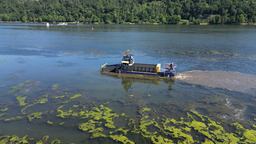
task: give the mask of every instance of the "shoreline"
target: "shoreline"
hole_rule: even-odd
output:
[[[90,23],[85,23],[82,22],[78,24],[81,25],[199,25],[203,26],[208,25],[248,25],[252,26],[255,25],[256,27],[256,23],[243,23],[227,24],[213,24],[207,23],[191,24],[167,24],[151,23],[146,23],[140,24],[132,23],[118,24],[112,23],[114,24],[103,24],[98,22]],[[0,23],[23,23],[38,24],[44,24],[48,22],[30,22],[14,21],[0,21]],[[77,22],[54,22],[52,23],[48,23],[51,24],[65,23],[70,24],[77,24]]]

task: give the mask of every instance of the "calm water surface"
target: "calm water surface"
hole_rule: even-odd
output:
[[[80,26],[76,25],[60,26],[54,25],[46,28],[43,24],[24,24],[0,23],[0,109],[8,108],[7,111],[0,112],[1,117],[0,128],[2,135],[17,135],[22,138],[25,134],[38,140],[46,135],[50,136],[49,140],[59,139],[64,143],[115,143],[110,138],[100,139],[90,139],[91,134],[78,129],[80,123],[84,123],[84,119],[72,118],[65,119],[58,117],[57,107],[64,105],[63,110],[67,110],[74,105],[90,107],[97,107],[102,104],[110,108],[117,114],[125,113],[127,116],[137,120],[146,115],[153,119],[163,115],[174,118],[186,117],[186,112],[192,109],[200,114],[208,116],[212,119],[221,122],[227,131],[232,132],[232,128],[229,127],[232,122],[239,122],[249,129],[255,123],[256,113],[255,107],[256,99],[256,47],[255,43],[256,31],[256,26],[175,26],[121,25],[86,25]],[[119,75],[113,75],[99,74],[100,66],[106,63],[111,64],[119,63],[122,57],[121,53],[129,49],[134,56],[136,62],[165,64],[170,62],[178,64],[176,77],[172,79],[144,78]],[[26,117],[35,112],[45,112],[41,118],[36,118],[31,121]],[[140,141],[139,137],[134,135],[129,138],[138,143],[148,143],[148,140]],[[139,113],[142,108],[151,108],[155,113]],[[9,121],[4,120],[22,115],[22,119]],[[24,106],[16,97],[26,97]],[[120,120],[115,120],[116,124],[122,126],[128,125]],[[74,94],[82,94],[78,98],[70,99]],[[10,88],[18,85],[15,92],[9,92],[14,89]],[[44,98],[48,101],[39,103]],[[54,98],[62,95],[66,97]],[[52,126],[47,121],[53,122]],[[58,124],[65,121],[64,125]],[[28,79],[31,82],[25,83]]]

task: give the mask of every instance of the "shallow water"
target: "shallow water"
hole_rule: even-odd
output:
[[[254,26],[166,26],[124,25],[87,25],[79,26],[75,25],[61,26],[54,25],[47,28],[41,24],[24,24],[0,23],[0,109],[8,108],[4,115],[0,117],[6,119],[18,116],[25,116],[20,120],[8,121],[0,120],[0,129],[3,135],[17,135],[21,137],[27,135],[38,140],[46,135],[50,136],[49,140],[59,139],[64,143],[114,143],[115,141],[109,138],[103,139],[90,139],[91,133],[81,131],[78,126],[86,120],[73,118],[63,119],[56,116],[58,106],[65,105],[63,109],[67,110],[74,105],[85,106],[89,108],[98,107],[102,104],[110,108],[116,113],[120,115],[124,113],[138,122],[143,116],[147,116],[151,119],[160,117],[159,124],[162,116],[178,119],[186,116],[186,112],[193,110],[214,120],[220,122],[227,132],[233,132],[230,124],[237,121],[247,128],[252,128],[252,124],[255,124],[256,113],[255,108],[256,70],[255,58],[256,48],[254,41],[256,30]],[[171,62],[177,64],[177,75],[171,79],[163,79],[148,77],[138,77],[114,74],[115,75],[99,74],[100,66],[106,63],[113,64],[120,62],[122,55],[128,48],[134,55],[136,62],[165,64]],[[141,140],[141,136],[128,133],[127,137],[137,143],[149,143],[150,139]],[[54,113],[44,113],[41,118],[29,121],[27,116],[35,112],[50,112]],[[8,93],[15,86],[30,79],[29,83],[20,85],[14,93]],[[115,124],[121,127],[128,125],[121,119],[116,119]],[[152,108],[150,113],[139,113],[144,108]],[[22,106],[16,97],[26,97]],[[79,98],[70,99],[74,94],[81,94]],[[47,99],[46,103],[40,103],[39,99]],[[111,130],[104,127],[104,134]],[[46,121],[52,121],[54,125],[49,125]],[[65,120],[64,126],[57,125]],[[62,95],[66,97],[54,98]]]

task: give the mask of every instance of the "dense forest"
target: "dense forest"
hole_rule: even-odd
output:
[[[0,21],[11,21],[34,22],[74,22],[79,21],[85,23],[114,24],[128,24],[132,23],[139,24],[195,24],[202,23],[223,24],[246,23],[256,23],[256,0],[0,0]]]

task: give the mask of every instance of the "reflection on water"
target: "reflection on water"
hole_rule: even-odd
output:
[[[212,87],[215,88],[222,88],[227,89],[231,91],[236,91],[243,92],[254,93],[256,89],[256,75],[227,71],[206,71],[195,70],[191,71],[179,73],[175,76],[175,79],[179,80],[193,84],[195,84]]]
[[[157,85],[159,85],[160,81],[163,82],[168,83],[173,82],[174,79],[167,79],[156,77],[149,76],[137,75],[122,74],[112,73],[107,73],[103,74],[100,75],[104,76],[109,77],[116,79],[121,79],[121,83],[123,87],[123,88],[127,93],[128,91],[133,89],[133,84],[136,83],[141,83],[145,84],[150,85],[152,84],[156,86]]]

